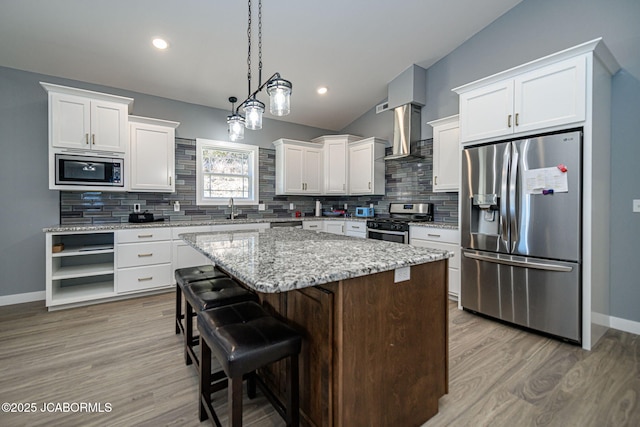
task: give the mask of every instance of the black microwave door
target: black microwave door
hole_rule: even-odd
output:
[[[101,183],[110,182],[110,178],[111,174],[108,170],[110,165],[106,163],[59,159],[60,164],[59,167],[60,174],[59,179],[62,182],[74,182]]]

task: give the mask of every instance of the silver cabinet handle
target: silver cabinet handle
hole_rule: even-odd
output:
[[[360,229],[360,226],[351,226],[351,228],[356,229]]]
[[[435,237],[439,238],[442,236],[438,234],[432,234],[428,233],[427,235],[430,237]]]
[[[434,176],[434,185],[438,185],[437,182],[437,176]]]
[[[511,120],[512,116],[510,113],[508,116],[508,126],[509,128],[513,127],[511,125]]]
[[[153,234],[140,234],[139,233],[138,238],[149,238],[153,237]]]
[[[516,113],[515,116],[515,126],[519,126],[519,113]]]
[[[92,134],[92,144],[95,145],[95,134]]]
[[[138,254],[138,257],[149,257],[153,256],[153,253],[146,253],[142,254]]]
[[[149,281],[153,279],[153,277],[151,276],[149,277],[145,277],[136,279],[139,281],[137,282],[148,281]]]
[[[371,182],[368,182],[368,189],[371,189]]]
[[[89,135],[87,132],[85,135],[86,144],[88,145],[89,143]]]

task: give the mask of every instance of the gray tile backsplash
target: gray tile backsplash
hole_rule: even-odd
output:
[[[456,224],[458,216],[457,209],[458,193],[432,193],[432,139],[416,142],[414,149],[424,159],[414,160],[395,160],[386,162],[386,196],[313,197],[307,196],[275,196],[275,149],[259,149],[260,184],[260,201],[266,205],[266,211],[258,211],[257,207],[238,206],[238,212],[250,218],[279,217],[292,217],[297,209],[307,215],[313,215],[316,199],[320,200],[324,207],[331,206],[341,209],[346,202],[349,213],[354,214],[356,206],[368,206],[373,203],[377,214],[387,214],[390,202],[433,202],[435,209],[435,221]],[[94,224],[127,222],[129,213],[133,211],[133,204],[140,203],[142,209],[171,221],[188,221],[226,218],[231,210],[226,207],[200,207],[196,205],[195,140],[176,138],[176,193],[104,192],[82,192],[60,191],[60,224]],[[173,212],[173,204],[176,200],[180,202],[180,212]],[[289,210],[289,203],[295,203],[295,210]]]

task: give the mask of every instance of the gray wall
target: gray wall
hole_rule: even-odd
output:
[[[0,195],[0,296],[40,291],[44,291],[45,274],[44,237],[42,229],[59,223],[59,192],[48,190],[47,111],[47,94],[38,82],[42,81],[135,98],[132,114],[182,122],[176,132],[178,137],[218,139],[227,140],[226,121],[226,111],[117,89],[0,67]],[[278,121],[265,118],[262,132],[246,131],[245,143],[273,149],[272,141],[282,137],[306,140],[335,132]]]

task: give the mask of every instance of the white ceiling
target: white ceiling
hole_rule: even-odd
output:
[[[217,108],[229,109],[228,96],[236,96],[243,101],[247,95],[247,2],[235,0],[47,0],[0,0],[0,66],[24,70],[149,94]],[[293,83],[292,114],[281,119],[291,122],[339,131],[387,97],[387,84],[413,63],[428,68],[522,0],[274,0],[263,0],[263,79],[277,71]],[[161,36],[169,41],[170,49],[158,51],[151,46],[151,38]],[[316,94],[316,88],[325,84],[330,91],[322,97]],[[253,60],[254,90],[257,82],[257,54]],[[269,102],[265,94],[258,97],[264,102]],[[253,0],[253,9],[257,11],[257,0]],[[252,35],[257,41],[257,29]]]

